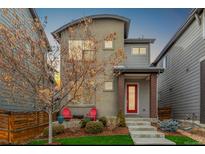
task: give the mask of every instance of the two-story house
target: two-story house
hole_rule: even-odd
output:
[[[158,79],[159,87],[158,85],[159,99],[159,107],[170,106],[172,109],[172,114],[173,118],[182,120],[191,119],[197,120],[201,123],[205,123],[205,59],[205,12],[203,8],[198,9],[193,9],[191,13],[183,25],[179,29],[173,37],[168,43],[153,63],[154,66],[160,67],[164,67],[164,73],[160,74]]]
[[[97,40],[104,40],[101,44],[98,50],[100,50],[101,54],[100,58],[105,58],[111,53],[120,48],[124,49],[126,56],[127,57],[122,65],[109,68],[111,74],[118,72],[121,75],[104,80],[104,83],[102,87],[97,89],[96,95],[102,98],[91,104],[84,104],[83,102],[80,104],[72,104],[68,105],[74,115],[77,114],[81,114],[85,115],[91,107],[95,106],[98,111],[98,116],[116,116],[119,110],[122,110],[127,117],[136,117],[157,118],[157,110],[158,106],[157,101],[157,74],[163,72],[163,69],[155,67],[150,67],[150,45],[154,43],[155,39],[144,38],[140,39],[134,38],[128,38],[130,22],[128,18],[116,15],[106,14],[99,15],[92,15],[85,18],[91,18],[93,22],[90,29],[94,33]],[[83,20],[83,18],[80,18],[69,23],[61,27],[52,33],[55,38],[60,38],[60,44],[62,47],[61,41],[67,43],[67,45],[72,45],[72,41],[69,37],[69,27],[73,27]],[[108,33],[112,33],[115,32],[117,36],[115,40],[111,40],[107,41],[105,38]],[[61,68],[60,72],[62,77],[64,71],[62,61],[61,62]],[[82,38],[78,38],[79,41],[84,39]],[[65,56],[61,54],[61,57]]]

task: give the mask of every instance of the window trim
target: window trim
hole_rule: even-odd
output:
[[[103,43],[103,49],[106,50],[114,50],[114,40],[104,40]],[[110,48],[106,48],[105,45],[105,41],[112,41],[112,47]]]
[[[77,59],[75,60],[80,61],[86,60],[84,58],[84,52],[89,51],[95,52],[95,49],[83,49],[85,48],[84,43],[85,41],[89,41],[88,40],[78,39],[71,39],[69,40],[68,41],[68,51],[70,51],[70,44],[69,46],[71,40],[72,41],[81,41],[81,47],[82,45],[81,53],[81,57],[83,58]],[[95,57],[93,57],[93,59],[89,61],[94,61],[95,59]],[[92,55],[94,56],[94,54]],[[87,59],[86,61],[88,61]]]
[[[114,85],[113,81],[109,80],[105,81],[104,82],[104,88],[103,89],[105,90],[102,90],[106,92],[110,92],[114,91]],[[112,84],[112,89],[105,89],[105,83],[107,82],[111,82]]]
[[[131,55],[136,56],[147,56],[147,47],[132,47],[131,51]],[[138,54],[133,54],[133,49],[136,48],[138,49]],[[141,48],[144,48],[146,53],[145,54],[141,54],[140,51]]]

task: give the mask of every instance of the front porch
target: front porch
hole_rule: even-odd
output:
[[[123,111],[126,117],[150,118],[152,119],[152,118],[156,119],[158,117],[157,108],[158,110],[157,95],[157,74],[162,72],[164,70],[160,68],[149,67],[147,68],[115,68],[115,71],[119,73],[118,78],[117,88],[118,96],[117,102],[119,105],[119,110]]]

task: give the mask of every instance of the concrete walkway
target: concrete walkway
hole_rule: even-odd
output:
[[[129,130],[131,136],[133,140],[135,145],[160,145],[158,144],[165,145],[175,145],[175,143],[171,141],[166,139],[164,134],[156,130],[158,129],[152,126],[151,127],[151,123],[149,118],[126,118],[126,124]]]

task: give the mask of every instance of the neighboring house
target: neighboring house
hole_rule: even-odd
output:
[[[205,13],[204,9],[193,9],[190,15],[184,24],[180,28],[173,37],[168,43],[153,63],[154,66],[160,67],[164,67],[165,70],[163,74],[160,74],[158,79],[159,87],[158,85],[159,99],[159,103],[160,107],[167,106],[171,106],[172,110],[173,118],[178,119],[192,119],[193,116],[202,123],[205,123]]]
[[[35,104],[34,106],[35,101],[35,97],[33,97],[33,95],[27,98],[23,98],[19,96],[13,96],[15,97],[15,101],[11,99],[12,97],[12,95],[8,89],[5,86],[4,87],[0,81],[0,110],[17,111],[33,111],[35,108]],[[9,8],[7,12],[7,16],[9,16],[9,18],[6,17],[3,12],[4,12],[3,9],[0,8],[0,23],[1,23],[8,27],[13,27],[12,18],[14,18],[14,14],[18,14],[17,15],[22,22],[23,23],[26,25],[23,25],[31,31],[32,31],[32,24],[34,24],[34,22],[37,18],[39,20],[38,16],[35,10],[36,9],[26,8],[21,8],[23,9],[15,8]],[[30,33],[31,37],[35,39],[36,40],[38,40],[39,37],[41,32],[39,30],[39,33],[33,32]],[[47,36],[45,36],[46,40],[46,44],[48,47],[48,51],[50,46],[46,37]],[[41,55],[45,58],[47,58],[47,54],[43,55]],[[43,32],[43,35],[45,35],[44,30]],[[28,94],[22,94],[26,96]]]
[[[116,116],[118,111],[122,110],[125,115],[128,116],[153,118],[157,118],[157,74],[163,71],[163,69],[155,67],[150,67],[150,44],[154,43],[155,39],[148,39],[144,38],[140,39],[132,39],[128,38],[128,36],[130,21],[129,19],[118,15],[102,14],[103,15],[97,15],[89,16],[93,21],[91,29],[94,33],[97,40],[105,40],[106,35],[115,32],[117,36],[114,41],[105,41],[100,45],[99,49],[102,55],[99,57],[104,58],[119,48],[123,48],[127,57],[127,58],[122,66],[117,66],[113,68],[107,68],[110,70],[110,74],[113,74],[113,72],[118,72],[121,74],[117,77],[114,77],[104,80],[104,84],[101,88],[97,88],[96,96],[101,98],[90,104],[85,103],[68,105],[74,114],[81,115],[81,114],[85,115],[91,107],[96,106],[98,112],[98,116]],[[52,33],[55,38],[59,38],[63,41],[72,46],[72,41],[73,40],[69,39],[68,30],[69,27],[74,26],[84,19],[82,18],[71,22],[63,26]],[[61,60],[61,77],[64,72],[62,65],[64,64]],[[80,38],[79,41],[84,39]]]

